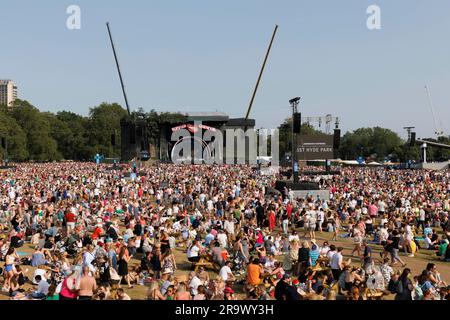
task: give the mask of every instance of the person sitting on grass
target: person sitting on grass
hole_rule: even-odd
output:
[[[448,239],[446,235],[443,235],[437,252],[437,256],[441,258],[441,259],[445,259],[445,254],[449,243]]]
[[[429,233],[425,238],[425,249],[430,250],[437,250],[438,248],[437,242],[432,240],[432,234]]]
[[[49,289],[49,285],[47,281],[43,279],[42,278],[40,275],[36,275],[35,280],[36,281],[38,285],[37,290],[32,293],[31,294],[30,296],[31,298],[40,300],[45,299],[48,293]]]
[[[125,293],[123,288],[118,288],[117,291],[116,300],[131,300],[130,296],[129,295]]]

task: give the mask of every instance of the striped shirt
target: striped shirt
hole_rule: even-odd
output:
[[[313,266],[313,268],[316,264],[317,259],[319,258],[320,254],[319,250],[310,250],[309,255],[309,256],[311,260],[311,266]]]

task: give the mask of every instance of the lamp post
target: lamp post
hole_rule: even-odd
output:
[[[297,136],[294,130],[294,127],[295,115],[297,112],[297,107],[301,98],[302,97],[297,97],[290,100],[288,101],[291,105],[293,111],[292,116],[292,156],[291,154],[292,162],[293,182],[296,183],[298,182],[299,170],[299,169],[296,152],[296,144],[297,140],[296,138]],[[299,125],[301,126],[301,122]]]

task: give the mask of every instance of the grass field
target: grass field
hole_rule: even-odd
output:
[[[450,279],[450,263],[441,261],[435,256],[434,251],[422,250],[412,258],[404,255],[400,253],[401,258],[412,271],[412,275],[418,275],[425,268],[427,263],[432,262],[436,264],[444,280],[448,282]],[[175,273],[175,276],[186,277],[190,271],[191,263],[186,259],[185,248],[178,247],[174,249],[174,253],[177,263],[178,268]],[[344,247],[344,255],[346,259],[352,258],[352,263],[356,265],[360,264],[359,258],[351,257],[350,254],[353,248],[353,244],[352,239],[348,239],[340,238],[339,241],[333,241],[332,243]],[[125,284],[123,287],[127,294],[133,299],[145,299],[147,292],[147,285],[136,285],[129,290]],[[320,233],[316,232],[316,240],[320,246],[324,240],[330,241],[332,234],[325,232]],[[27,256],[31,256],[33,249],[31,244],[26,243],[23,247],[18,249],[22,257]],[[380,260],[379,255],[382,248],[379,246],[371,245],[373,252],[373,256],[376,260]],[[235,288],[237,298],[243,298],[244,296],[242,289],[242,285]],[[27,276],[31,278],[35,269],[30,266],[25,266],[21,269],[28,269]],[[0,292],[0,300],[10,299],[6,292]],[[132,259],[130,263],[130,267],[141,263],[136,259]],[[215,277],[218,273],[208,270],[210,277]],[[31,284],[25,284],[24,289],[32,288]],[[385,299],[391,299],[393,295],[385,297]],[[302,230],[298,230],[300,235],[302,235]],[[3,268],[4,261],[0,264]],[[396,270],[400,269],[397,266]]]

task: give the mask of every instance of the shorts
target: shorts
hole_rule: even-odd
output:
[[[13,271],[13,265],[11,264],[7,265],[5,265],[5,270],[6,272],[10,272]]]
[[[75,226],[75,222],[67,222],[67,227],[73,229],[74,229]]]

